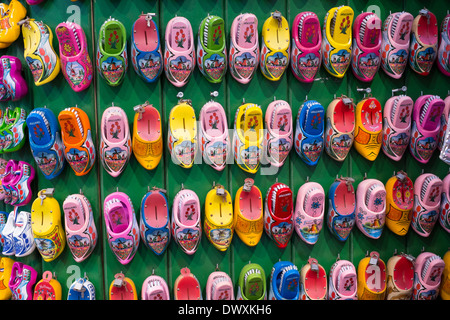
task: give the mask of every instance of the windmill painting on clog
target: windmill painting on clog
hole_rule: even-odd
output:
[[[268,79],[272,81],[278,81],[281,77],[288,66],[290,51],[290,34],[288,21],[286,19],[279,11],[271,12],[271,16],[264,22],[262,29],[262,35],[260,57],[260,66],[262,74]]]
[[[343,96],[335,99],[328,105],[326,116],[327,117],[325,133],[325,150],[331,158],[337,161],[344,161],[348,154],[353,144],[354,139],[355,121],[355,108],[352,99]]]
[[[332,265],[329,274],[328,296],[328,300],[357,300],[357,275],[355,266],[350,261],[346,260],[341,260],[339,259]]]
[[[24,78],[22,74],[22,64],[20,59],[13,56],[4,55],[0,57],[1,63],[1,67],[3,72],[2,76],[2,80],[4,88],[8,91],[9,99],[12,101],[17,101],[21,99],[28,94],[28,88],[27,83]]]
[[[86,175],[92,168],[96,158],[95,147],[93,141],[91,128],[89,119],[85,111],[77,107],[72,108],[67,108],[60,112],[58,116],[58,120],[61,128],[62,140],[65,147],[64,154],[67,161],[77,176]]]
[[[357,294],[358,300],[385,300],[386,292],[386,263],[380,258],[380,254],[373,250],[369,255],[362,259],[360,261],[357,268]]]
[[[140,237],[139,228],[132,203],[128,195],[122,192],[113,192],[104,198],[103,210],[104,218],[107,234],[107,238],[109,246],[118,261],[123,265],[129,264],[134,257],[139,247]]]
[[[168,147],[171,154],[171,158],[174,163],[179,165],[184,168],[192,168],[198,150],[197,135],[197,124],[195,112],[191,104],[190,100],[180,100],[178,104],[170,110],[168,125]]]
[[[268,298],[270,300],[299,300],[300,290],[299,292],[300,282],[300,274],[297,267],[292,262],[286,261],[280,261],[275,263],[272,269],[270,278]]]
[[[127,39],[126,34],[126,30],[123,24],[119,21],[111,17],[103,23],[100,29],[97,49],[96,66],[99,74],[106,82],[109,86],[118,86],[123,80],[128,68]]]
[[[259,54],[258,19],[253,13],[245,13],[239,15],[234,19],[231,27],[229,61],[230,71],[233,78],[240,83],[247,84],[252,79],[259,64]]]
[[[2,13],[0,19],[0,49],[8,48],[20,35],[21,30],[19,22],[26,18],[27,11],[24,5],[18,0],[12,0],[8,3],[10,4],[2,3],[1,2],[0,9]]]
[[[146,278],[143,283],[141,293],[141,300],[170,300],[170,295],[167,283],[163,278],[157,275],[153,274]]]
[[[101,121],[100,150],[100,156],[101,162],[105,170],[113,177],[119,176],[125,168],[131,156],[132,150],[131,140],[128,121],[126,113],[122,108],[113,105],[107,108],[103,113]]]
[[[46,24],[41,21],[37,21],[34,19],[28,19],[22,26],[22,32],[24,43],[24,57],[32,74],[35,85],[38,86],[45,84],[53,80],[60,73],[60,59],[54,49],[52,44],[53,38],[53,34],[50,28]]]
[[[68,246],[75,261],[80,262],[86,260],[92,253],[96,246],[98,239],[97,229],[95,224],[93,211],[89,200],[82,194],[71,194],[66,197],[63,204],[66,237]]]
[[[429,74],[437,56],[438,48],[438,39],[439,31],[436,17],[433,13],[426,9],[421,9],[413,22],[411,35],[410,50],[409,63],[413,71],[421,75],[425,76]]]
[[[386,300],[411,300],[413,290],[414,270],[414,257],[411,256],[404,253],[393,255],[388,261],[387,264],[387,281]]]
[[[231,144],[229,135],[228,124],[225,111],[221,104],[211,100],[204,105],[200,111],[199,124],[199,138],[201,145],[201,150],[204,161],[213,168],[218,171],[222,171],[225,167],[231,151]]]
[[[144,196],[141,202],[140,211],[140,231],[142,240],[147,247],[157,255],[161,255],[166,249],[170,241],[171,236],[169,216],[170,218],[169,209],[169,204],[166,196],[163,190],[154,187],[153,190],[149,190]]]
[[[64,149],[64,145],[61,139],[61,135],[56,116],[49,108],[34,108],[29,114],[26,120],[29,136],[29,141],[31,150],[36,163],[45,178],[52,179],[59,176],[65,166]]]
[[[356,196],[356,225],[361,232],[369,238],[374,239],[378,239],[382,234],[384,228],[385,222],[386,196],[386,190],[384,185],[378,179],[365,179],[358,184]]]
[[[54,189],[49,188],[40,190],[37,197],[33,202],[31,208],[31,217],[32,229],[37,249],[45,262],[49,262],[53,261],[60,256],[64,249],[66,244],[65,234],[61,216],[61,210],[58,201],[53,197]]]
[[[393,96],[387,100],[383,110],[383,132],[382,149],[385,155],[393,160],[398,161],[402,158],[404,153],[408,147],[411,135],[411,119],[414,102],[409,96],[403,95]]]
[[[317,164],[323,152],[324,146],[323,148],[325,121],[325,111],[323,106],[318,102],[314,100],[306,100],[301,106],[297,114],[295,134],[295,149],[300,158],[308,165],[313,166]]]
[[[205,78],[212,83],[219,83],[222,81],[227,69],[227,64],[228,60],[227,55],[225,35],[225,25],[224,21],[221,17],[214,15],[209,15],[203,19],[200,25],[198,33],[198,40],[197,51],[198,67]]]
[[[156,14],[150,13],[145,14],[141,14],[138,19],[134,22],[132,32],[131,57],[132,64],[137,74],[145,81],[151,83],[156,81],[162,72],[164,67],[162,57],[162,53],[160,37],[158,28],[153,18]]]
[[[321,47],[322,41],[322,35],[320,27],[320,23],[317,15],[313,12],[306,11],[298,14],[297,15],[294,20],[292,30],[291,66],[294,76],[301,82],[309,83],[313,81],[321,65],[322,59]]]
[[[132,145],[132,150],[135,157],[139,164],[148,170],[154,170],[158,165],[162,157],[163,148],[162,125],[161,117],[159,111],[152,105],[146,102],[144,104],[135,106],[134,109],[135,112],[133,124]]]
[[[187,189],[181,189],[176,195],[173,201],[172,210],[172,216],[171,220],[172,224],[172,236],[178,245],[186,254],[191,255],[195,253],[200,243],[202,231],[201,228],[201,215],[199,198],[194,191]]]
[[[252,103],[247,103],[240,105],[236,112],[234,122],[234,128],[233,147],[235,160],[239,167],[243,170],[250,173],[256,173],[260,167],[264,144],[264,135],[263,114],[260,106]]]
[[[17,151],[22,148],[25,143],[25,129],[27,125],[26,120],[27,114],[24,108],[18,107],[7,107],[4,113],[3,122],[3,126],[0,127],[0,141],[1,153],[6,153],[13,152]]]
[[[387,75],[395,79],[399,79],[404,73],[408,61],[410,49],[410,34],[414,18],[410,13],[402,11],[402,12],[391,13],[384,22],[382,32],[381,57],[381,67]]]
[[[412,115],[411,136],[409,148],[414,158],[421,163],[428,163],[439,143],[440,119],[445,106],[444,101],[439,96],[433,95],[422,95],[415,102]]]
[[[355,20],[353,27],[353,43],[351,64],[353,73],[359,80],[366,82],[372,81],[374,76],[379,69],[381,61],[380,57],[381,39],[381,25],[382,23],[379,17],[375,13],[365,12],[358,15]]]
[[[438,50],[437,61],[438,68],[445,76],[450,76],[450,14],[447,14],[441,24],[440,41]]]
[[[93,68],[91,59],[88,52],[88,45],[86,36],[81,26],[73,22],[63,22],[58,25],[55,32],[59,42],[60,59],[62,72],[65,78],[71,87],[76,92],[83,91],[89,87],[93,78]]]
[[[276,167],[280,167],[284,164],[293,144],[293,130],[292,111],[290,106],[285,100],[275,100],[269,104],[265,113],[266,137],[264,140],[264,156],[268,163]]]
[[[226,273],[222,271],[216,270],[209,275],[207,280],[206,289],[206,300],[234,300],[234,292],[233,283],[230,276]]]
[[[411,226],[416,233],[423,237],[429,237],[439,217],[440,209],[441,195],[443,188],[443,181],[435,175],[430,173],[423,173],[414,181],[414,203]]]
[[[267,297],[266,278],[264,270],[259,264],[250,262],[241,269],[238,280],[237,287],[236,300],[266,300]]]
[[[199,281],[196,276],[192,273],[189,268],[185,267],[180,270],[180,275],[176,279],[174,283],[174,300],[202,300],[202,292],[201,287]]]
[[[325,194],[321,185],[315,182],[310,182],[308,181],[299,188],[296,201],[294,222],[295,230],[299,237],[306,243],[312,245],[317,242],[323,226],[325,203]]]
[[[423,252],[416,257],[414,271],[414,280],[412,298],[411,300],[437,300],[439,294],[442,274],[445,267],[445,263],[440,256],[430,252]]]
[[[165,36],[164,68],[167,79],[176,87],[183,87],[189,80],[196,64],[195,50],[194,45],[194,36],[191,24],[186,18],[177,16],[169,21],[166,27]]]
[[[412,211],[414,203],[414,188],[412,180],[407,175],[404,171],[399,171],[387,181],[385,188],[386,188],[386,226],[394,233],[398,235],[403,236],[407,234],[411,223]]]
[[[370,97],[364,99],[357,104],[355,112],[356,113],[355,117],[356,121],[355,130],[354,147],[366,160],[374,161],[380,153],[383,132],[382,131],[382,112],[380,103],[376,98]]]
[[[244,185],[239,188],[235,195],[234,210],[235,231],[239,238],[248,246],[256,246],[260,240],[264,229],[263,212],[263,205],[262,194],[259,188],[254,184],[254,180],[250,178],[246,178],[244,184]]]
[[[450,233],[450,174],[447,174],[445,178],[442,180],[443,184],[441,196],[440,211],[439,218],[439,222],[442,228],[449,233]]]
[[[281,249],[286,248],[293,233],[294,229],[294,225],[293,216],[294,212],[293,203],[293,194],[291,189],[286,185],[282,183],[276,182],[269,189],[266,195],[264,207],[264,228],[266,233],[275,243]]]
[[[355,224],[356,197],[354,187],[353,188],[354,179],[346,177],[342,177],[336,179],[330,187],[328,194],[328,199],[329,207],[328,205],[327,226],[330,231],[338,240],[343,241],[347,240]]]
[[[300,296],[299,300],[327,300],[327,277],[326,272],[322,265],[318,263],[317,259],[310,257],[305,265],[301,268],[300,275]]]
[[[342,79],[350,65],[351,59],[352,31],[352,27],[354,14],[353,9],[348,6],[341,6],[332,8],[328,11],[324,19],[322,41],[322,50],[323,64],[326,70],[333,76]]]
[[[215,184],[213,188],[207,193],[205,201],[205,208],[204,231],[208,239],[213,245],[217,249],[220,251],[226,251],[231,244],[234,231],[233,206],[230,193],[221,185]]]

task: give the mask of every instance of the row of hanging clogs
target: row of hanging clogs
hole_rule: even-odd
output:
[[[263,268],[259,264],[250,262],[241,269],[235,295],[233,282],[228,274],[217,269],[208,276],[206,287],[206,300],[435,300],[439,297],[443,300],[450,300],[450,293],[448,289],[450,268],[450,252],[446,253],[443,258],[431,252],[422,252],[416,258],[405,253],[395,254],[385,264],[378,252],[374,251],[360,261],[357,269],[351,261],[338,259],[331,267],[328,277],[324,268],[313,258],[309,258],[299,271],[294,263],[287,261],[280,261],[274,264],[268,281]],[[2,256],[1,261],[0,281],[3,285],[0,290],[0,300],[62,300],[61,283],[48,271],[44,272],[42,280],[37,282],[37,273],[35,268]],[[180,275],[175,279],[173,300],[203,300],[202,289],[198,278],[187,267],[180,269]],[[109,287],[109,300],[138,300],[138,293],[134,281],[121,272],[116,274]],[[140,300],[170,300],[169,286],[163,277],[153,274],[143,281]],[[96,300],[95,287],[86,276],[77,280],[70,286],[67,300]]]

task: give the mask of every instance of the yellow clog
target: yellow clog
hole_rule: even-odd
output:
[[[355,114],[356,121],[355,130],[354,147],[362,156],[368,160],[373,161],[377,158],[381,148],[382,136],[382,111],[380,102],[376,99],[372,97],[368,97],[359,102],[356,107]]]
[[[357,292],[358,300],[384,300],[386,293],[386,282],[387,278],[386,271],[386,266],[384,262],[380,257],[378,252],[372,251],[370,255],[362,259],[359,264],[357,272],[358,276],[357,283]]]
[[[12,296],[12,292],[10,288],[9,287],[9,281],[11,277],[12,269],[12,267],[15,261],[10,258],[6,257],[1,257],[0,260],[0,300],[10,300]]]
[[[445,263],[445,267],[443,271],[442,276],[440,291],[440,296],[442,300],[450,300],[450,250],[448,251],[447,251],[443,257],[444,263]]]
[[[33,300],[62,300],[62,288],[60,282],[53,277],[51,271],[45,271],[43,274],[43,278],[37,283],[34,289]]]
[[[0,7],[0,41],[4,46],[8,46],[16,40],[19,36],[21,31],[18,22],[22,20],[26,17],[27,10],[26,9],[19,0],[11,0],[9,5],[3,4]]]

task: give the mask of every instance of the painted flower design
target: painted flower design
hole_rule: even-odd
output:
[[[288,124],[288,120],[287,115],[282,115],[284,116],[280,118],[278,122],[278,124],[279,130],[284,132],[286,127]]]
[[[339,29],[340,27],[340,33],[343,34],[347,34],[347,31],[350,26],[351,23],[350,18],[349,16],[346,16],[346,18],[342,20]]]
[[[183,46],[186,41],[186,36],[183,30],[181,28],[179,32],[176,32],[175,40],[177,44],[177,47],[182,48],[184,48],[184,46]]]
[[[110,133],[113,139],[119,139],[119,133],[121,132],[121,128],[120,124],[116,121],[115,123],[111,125],[110,129]]]
[[[218,129],[217,125],[219,124],[219,118],[216,113],[215,111],[211,116],[210,114],[209,123],[210,127],[213,129]]]
[[[245,42],[250,43],[251,43],[251,39],[252,39],[255,33],[254,34],[254,29],[253,25],[249,25],[251,26],[247,27],[245,32],[244,33]]]
[[[222,33],[221,26],[218,26],[215,30],[213,35],[213,39],[212,39],[215,45],[218,45],[219,43],[220,38],[222,37]]]
[[[248,128],[253,131],[255,131],[255,128],[258,126],[259,122],[257,116],[253,116],[255,117],[251,117],[248,123]]]

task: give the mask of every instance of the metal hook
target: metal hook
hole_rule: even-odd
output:
[[[407,87],[406,86],[402,86],[401,88],[392,89],[392,96],[394,96],[394,92],[402,91],[405,92],[407,91]]]

